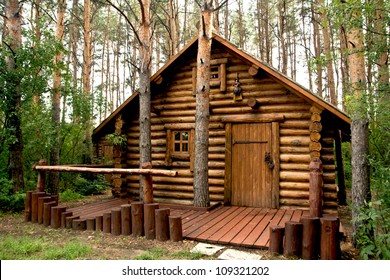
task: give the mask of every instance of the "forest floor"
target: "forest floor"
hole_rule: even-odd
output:
[[[22,214],[2,214],[0,217],[0,239],[3,240],[9,237],[17,240],[26,237],[30,237],[61,246],[71,242],[79,244],[84,244],[91,248],[87,254],[82,256],[80,259],[100,260],[121,260],[144,259],[158,259],[162,260],[173,259],[217,259],[219,254],[211,256],[190,254],[190,250],[196,246],[197,242],[186,240],[182,242],[162,242],[155,240],[147,240],[144,238],[135,238],[131,236],[115,236],[101,232],[89,231],[76,231],[68,229],[51,229],[38,224],[26,223]],[[344,206],[339,208],[339,216],[347,237],[341,243],[341,259],[353,260],[359,258],[358,250],[354,249],[351,243],[351,214],[348,206]],[[252,249],[237,247],[225,247],[261,255],[263,260],[272,259],[286,260],[285,256],[271,256],[266,250]],[[102,195],[89,197],[73,202],[66,203],[69,208],[104,199],[110,195]],[[39,255],[35,256],[26,256],[27,259],[42,259]],[[0,246],[0,251],[5,249]]]

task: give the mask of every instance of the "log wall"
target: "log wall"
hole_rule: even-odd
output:
[[[282,116],[279,126],[280,138],[280,161],[279,184],[279,207],[308,209],[309,197],[309,174],[308,167],[311,158],[310,151],[310,143],[311,105],[301,98],[291,92],[261,71],[254,73],[250,70],[251,66],[228,53],[214,48],[212,59],[228,58],[225,67],[226,91],[221,91],[221,87],[212,87],[210,95],[210,113],[209,174],[210,202],[224,202],[225,171],[230,169],[225,167],[225,127],[228,122],[246,122],[250,119],[275,119],[275,115]],[[193,204],[193,176],[192,172],[193,162],[193,144],[190,140],[190,154],[186,156],[167,156],[167,148],[172,144],[167,142],[167,134],[173,130],[182,128],[188,130],[193,139],[196,102],[193,89],[193,67],[195,60],[185,62],[169,77],[161,77],[169,85],[164,89],[153,93],[152,104],[151,132],[152,140],[152,162],[153,168],[170,168],[179,172],[177,177],[153,177],[154,197],[156,202]],[[324,188],[325,202],[325,209],[331,210],[337,202],[336,198],[334,163],[331,131],[329,130],[321,141],[323,147],[321,157],[324,163],[325,184]],[[139,164],[139,126],[138,115],[125,120],[126,125],[125,129],[128,139],[125,163],[121,165],[129,168],[138,168]],[[139,176],[128,175],[125,179],[125,185],[128,195],[139,196]],[[243,100],[239,101],[233,101],[233,85],[238,74],[240,80]],[[257,106],[252,106],[255,98]]]

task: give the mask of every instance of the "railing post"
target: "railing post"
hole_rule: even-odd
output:
[[[38,175],[37,184],[36,188],[37,192],[43,192],[45,191],[46,177],[46,171],[38,171]],[[38,163],[39,166],[43,166],[47,165],[47,160],[43,159],[40,159]]]
[[[322,217],[322,192],[323,180],[322,163],[319,158],[313,158],[309,165],[310,175],[309,197],[310,213],[310,217]]]

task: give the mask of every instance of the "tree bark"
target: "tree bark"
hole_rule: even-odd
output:
[[[140,114],[139,118],[140,126],[140,168],[145,163],[152,162],[151,155],[151,108],[150,69],[151,58],[150,41],[150,4],[149,0],[141,0],[141,16],[142,20],[139,34],[140,42],[139,90]],[[140,200],[143,201],[143,191],[142,180],[140,180]]]
[[[313,33],[316,62],[317,82],[317,94],[321,97],[323,97],[322,89],[323,87],[322,78],[322,74],[321,53],[321,44],[320,35],[319,24],[320,20],[319,18],[317,9],[320,7],[320,0],[315,0],[315,3],[312,3],[311,7],[312,17],[312,21],[314,33]]]
[[[368,134],[368,127],[369,121],[367,116],[366,97],[366,77],[364,51],[363,36],[363,31],[361,27],[351,26],[347,32],[349,54],[348,58],[351,94],[353,94],[353,99],[350,106],[351,123],[352,165],[352,208],[353,232],[356,233],[361,223],[359,219],[361,209],[370,199],[370,188],[369,165],[368,159],[369,155]],[[355,11],[351,16],[354,18],[361,18],[361,11]],[[353,242],[356,247],[356,239],[354,236]]]
[[[52,101],[51,118],[53,125],[54,129],[53,134],[53,145],[50,152],[50,165],[58,165],[60,162],[60,126],[61,110],[60,106],[61,96],[61,82],[62,80],[61,71],[57,69],[54,73],[53,80],[53,90]],[[62,42],[64,35],[64,20],[66,5],[66,0],[58,0],[57,14],[56,31],[55,37],[58,41]],[[56,172],[50,174],[49,179],[49,187],[52,193],[58,193],[58,189],[60,173]],[[54,59],[54,64],[57,65],[61,63],[63,57],[63,53],[61,51]]]
[[[90,0],[84,0],[84,38],[83,61],[83,92],[88,103],[87,109],[88,111],[86,123],[85,140],[86,149],[83,162],[87,164],[92,162],[92,141],[91,132],[92,126],[91,121],[92,109],[92,105],[90,100],[91,86],[91,71],[92,59],[91,55],[92,50],[91,45],[91,32],[92,32],[90,24],[91,14],[91,4]]]
[[[8,96],[9,99],[6,111],[6,118],[9,120],[6,123],[6,129],[10,131],[12,130],[15,138],[9,145],[9,176],[13,183],[13,191],[16,192],[24,189],[23,164],[23,148],[21,124],[21,98],[20,79],[13,79],[9,81]],[[7,69],[10,74],[18,71],[18,62],[15,55],[16,55],[21,46],[22,41],[21,30],[21,8],[18,0],[7,0],[5,4],[5,12],[7,20],[5,22],[5,40],[10,51],[8,56],[6,57]]]
[[[210,4],[206,0],[202,2],[201,10],[200,25],[198,39],[197,70],[196,97],[195,135],[195,148],[194,171],[194,205],[198,207],[207,207],[209,203],[208,174],[208,168],[209,124],[209,104],[210,82],[210,65],[211,55],[212,33],[213,11],[212,1]]]

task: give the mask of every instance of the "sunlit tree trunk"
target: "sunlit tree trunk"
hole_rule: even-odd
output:
[[[209,203],[208,166],[209,128],[209,104],[210,82],[210,73],[211,47],[212,41],[213,3],[206,0],[203,0],[201,6],[201,10],[200,25],[198,39],[197,70],[196,97],[195,135],[195,147],[194,170],[194,206],[201,207],[207,207]]]
[[[12,181],[13,185],[13,191],[16,192],[24,189],[23,164],[23,148],[21,122],[21,98],[20,79],[13,79],[6,82],[9,86],[8,91],[8,105],[5,112],[7,120],[5,127],[8,131],[12,132],[14,139],[9,145],[9,165],[8,169],[9,173],[9,177]],[[9,54],[6,58],[7,67],[7,71],[11,73],[18,71],[18,62],[15,56],[20,48],[22,43],[21,28],[21,7],[19,1],[15,0],[5,0],[5,13],[6,19],[4,26],[5,30],[3,40],[3,46],[9,49]]]
[[[319,26],[320,18],[318,15],[318,9],[320,6],[320,0],[315,0],[315,3],[312,3],[311,6],[312,18],[313,30],[314,46],[316,62],[317,82],[317,94],[321,97],[323,97],[322,66],[321,59],[321,43],[320,30]]]
[[[60,70],[56,70],[54,74],[53,79],[53,87],[52,102],[51,117],[53,125],[53,144],[50,153],[50,165],[60,165],[60,126],[61,110],[60,106],[61,96],[61,86],[62,78]],[[62,42],[64,37],[64,22],[66,6],[66,0],[58,0],[56,30],[56,39]],[[51,172],[49,175],[49,187],[52,193],[58,193],[59,177],[59,172]],[[62,62],[63,57],[63,53],[61,52],[57,54],[54,60],[54,64],[57,65]]]

